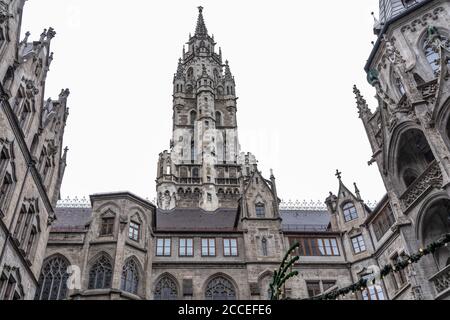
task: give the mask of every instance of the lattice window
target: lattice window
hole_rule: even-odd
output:
[[[154,294],[154,299],[157,300],[177,300],[178,296],[178,292],[177,287],[174,281],[169,277],[165,276],[158,281],[155,287]]]
[[[265,209],[265,205],[262,203],[257,203],[255,206],[256,213],[256,217],[259,218],[265,218],[266,214]]]
[[[97,260],[92,266],[89,273],[89,278],[88,289],[98,289],[109,288],[111,287],[112,273],[112,266],[110,261],[107,257],[103,255],[97,259]]]
[[[205,295],[206,300],[236,300],[236,294],[235,289],[233,285],[229,280],[225,278],[220,276],[213,279],[209,282],[206,288]]]
[[[140,237],[140,224],[135,222],[130,222],[129,227],[129,237],[130,239],[135,241],[139,241]]]
[[[349,202],[343,206],[343,209],[345,222],[348,222],[354,220],[358,218],[358,215],[355,207],[353,203]]]
[[[67,286],[67,281],[69,277],[67,270],[69,264],[65,258],[61,257],[55,257],[50,259],[46,262],[42,268],[41,274],[39,280],[38,287],[36,291],[35,300],[63,300],[67,298],[68,289]]]
[[[121,279],[121,289],[124,291],[131,292],[129,293],[138,294],[139,276],[138,267],[136,262],[132,259],[129,259],[123,267]]]

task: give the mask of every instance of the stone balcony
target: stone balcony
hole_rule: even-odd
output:
[[[432,161],[429,165],[424,171],[406,190],[401,196],[400,199],[403,205],[405,211],[406,213],[413,204],[424,196],[434,187],[438,188],[442,187],[443,180],[439,165],[436,161]]]
[[[430,281],[433,285],[436,291],[436,294],[435,299],[439,300],[446,299],[450,299],[450,265],[447,265],[446,267],[434,275],[430,278]]]

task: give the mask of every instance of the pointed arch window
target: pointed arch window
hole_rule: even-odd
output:
[[[205,295],[206,300],[236,300],[236,292],[234,287],[231,281],[221,276],[219,276],[209,281],[206,288]]]
[[[268,256],[268,246],[267,239],[264,237],[261,241],[262,255],[266,257]]]
[[[65,258],[57,256],[49,259],[45,262],[42,268],[41,273],[39,278],[38,287],[36,291],[35,300],[62,300],[67,299],[68,288],[67,287],[67,281],[69,277],[67,270],[69,263]]]
[[[357,213],[356,208],[352,202],[347,202],[343,207],[344,218],[345,222],[348,222],[354,220],[358,218],[358,214]]]
[[[261,203],[257,203],[255,206],[256,212],[256,217],[259,218],[264,218],[266,217],[266,213],[265,204]]]
[[[193,110],[190,113],[190,125],[194,126],[192,125],[194,125],[197,118],[197,112]]]
[[[154,299],[157,300],[177,300],[178,296],[178,292],[176,284],[170,277],[166,276],[163,276],[157,283],[155,287],[154,294]]]
[[[135,294],[138,294],[139,276],[138,267],[136,261],[133,259],[129,259],[125,264],[123,267],[122,271],[121,280],[121,290]]]
[[[222,115],[218,110],[216,113],[216,125],[218,126],[222,126]]]
[[[105,255],[101,255],[95,262],[91,267],[89,273],[88,289],[103,289],[111,287],[112,275],[112,266],[110,261]]]
[[[440,67],[439,63],[440,57],[439,53],[435,50],[431,44],[427,42],[424,43],[423,51],[425,55],[427,61],[431,68],[434,74],[435,73],[436,74]]]

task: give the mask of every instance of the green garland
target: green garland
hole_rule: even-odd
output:
[[[390,264],[383,267],[380,272],[380,277],[382,278],[389,274],[393,272],[398,272],[404,269],[409,265],[413,263],[417,263],[421,258],[434,252],[438,249],[450,243],[450,232],[439,239],[439,240],[430,244],[424,249],[420,249],[417,253],[410,255],[406,255],[407,259],[405,259],[394,264]],[[305,299],[306,300],[333,300],[337,299],[337,297],[352,293],[366,289],[368,284],[373,285],[375,282],[375,280],[369,280],[364,278],[349,286],[335,291],[311,298]]]
[[[279,300],[282,292],[282,288],[286,281],[293,277],[298,275],[298,271],[292,271],[286,274],[288,270],[301,258],[298,256],[291,258],[288,263],[287,261],[290,256],[296,249],[300,247],[300,243],[296,242],[291,247],[285,255],[279,268],[280,269],[274,271],[273,280],[270,285],[271,295],[271,300]]]

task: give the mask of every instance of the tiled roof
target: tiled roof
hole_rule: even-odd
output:
[[[310,231],[326,231],[328,226],[330,222],[330,215],[328,211],[324,210],[280,210],[280,214],[283,220],[282,223],[282,227],[283,231],[305,232]]]
[[[237,209],[219,209],[214,212],[209,212],[199,209],[176,209],[169,211],[165,211],[158,209],[156,216],[156,229],[159,231],[204,231],[208,230],[215,231],[233,231],[235,228],[235,223],[238,212]]]
[[[92,214],[92,208],[70,207],[58,207],[55,209],[55,213],[57,220],[53,223],[51,231],[56,232],[84,231],[86,223],[88,223],[90,219]]]

